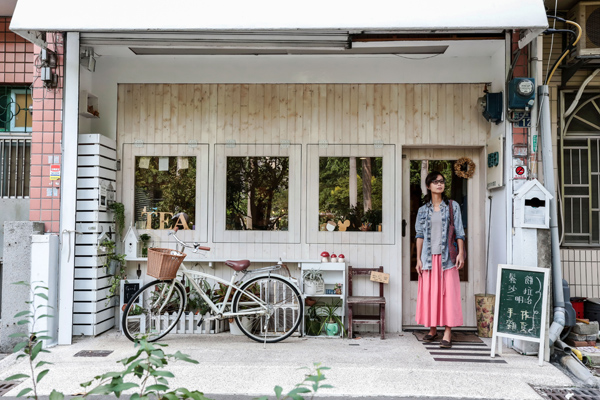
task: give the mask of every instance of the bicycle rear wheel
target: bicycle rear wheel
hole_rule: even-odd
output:
[[[286,280],[276,276],[255,278],[247,282],[241,287],[243,291],[254,294],[259,300],[255,300],[241,292],[236,292],[232,307],[233,313],[246,312],[250,314],[241,316],[235,316],[235,320],[238,326],[245,335],[256,341],[274,343],[285,339],[291,335],[297,330],[303,315],[303,303],[302,298],[298,290]]]
[[[179,320],[186,305],[186,299],[185,290],[179,281],[166,281],[156,280],[147,284],[137,291],[130,300],[125,307],[122,319],[122,328],[124,333],[127,338],[133,341],[146,335],[148,341],[152,342],[160,339],[172,330]]]

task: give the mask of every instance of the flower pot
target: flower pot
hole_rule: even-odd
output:
[[[313,295],[317,294],[317,288],[318,282],[314,281],[304,281],[304,294],[307,295]]]
[[[338,324],[334,322],[332,323],[330,322],[325,325],[325,329],[327,336],[334,336],[338,334],[339,332],[339,328]]]
[[[493,333],[495,301],[495,295],[487,294],[475,294],[476,309],[477,331],[478,336],[488,338],[492,337]]]
[[[320,320],[316,319],[308,319],[307,317],[306,324],[306,331],[307,335],[312,336],[317,336],[320,334],[321,322]]]

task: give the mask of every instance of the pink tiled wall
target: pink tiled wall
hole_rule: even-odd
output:
[[[61,151],[62,129],[62,110],[64,65],[63,36],[59,34],[52,34],[47,37],[49,48],[57,53],[58,59],[57,66],[52,71],[58,75],[58,87],[49,89],[44,87],[43,83],[39,78],[39,69],[34,69],[33,100],[34,109],[32,121],[32,155],[30,201],[30,221],[44,221],[46,232],[58,233],[60,216],[60,180],[50,181],[50,169],[53,164],[61,165],[62,161]],[[39,54],[40,49],[36,46],[34,51]]]
[[[61,163],[62,114],[63,56],[62,36],[58,34],[54,35],[48,35],[49,48],[57,52],[58,56],[58,64],[54,71],[59,76],[57,88],[46,89],[39,78],[40,72],[36,66],[39,62],[40,49],[9,30],[10,18],[0,16],[0,84],[13,85],[32,85],[33,110],[32,121],[30,198],[30,220],[44,222],[46,232],[59,233],[60,189],[60,180],[50,181],[50,165]]]
[[[32,83],[33,79],[34,62],[34,45],[14,33],[9,31],[10,18],[6,17],[0,17],[0,84],[24,84],[28,85]]]

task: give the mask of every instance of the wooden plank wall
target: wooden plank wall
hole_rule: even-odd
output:
[[[392,333],[401,329],[402,302],[401,267],[401,225],[400,210],[402,178],[401,163],[402,146],[448,148],[484,148],[490,125],[478,112],[477,101],[484,89],[484,84],[120,84],[118,90],[118,110],[117,133],[119,158],[131,165],[131,151],[122,151],[135,142],[185,144],[191,141],[210,145],[207,176],[208,187],[203,194],[208,198],[208,245],[212,247],[211,258],[275,259],[281,256],[288,259],[317,259],[322,250],[345,254],[349,265],[357,267],[382,266],[395,277],[387,287],[388,311],[388,330]],[[307,243],[306,219],[307,145],[322,142],[333,144],[362,144],[371,146],[377,141],[396,145],[394,169],[395,197],[398,204],[395,225],[395,243],[387,245],[377,244],[359,245],[347,243]],[[212,215],[214,210],[212,195],[214,187],[223,184],[214,180],[215,145],[232,139],[238,144],[278,144],[283,140],[302,145],[301,238],[299,243],[213,243]],[[123,168],[117,178],[122,184],[117,197],[123,202],[123,189],[132,186],[132,170]],[[226,277],[230,272],[218,264],[214,274]],[[132,198],[127,198],[126,209],[132,210]],[[372,290],[366,282],[364,288],[354,288],[368,292]],[[292,268],[293,274],[298,275],[298,268]]]

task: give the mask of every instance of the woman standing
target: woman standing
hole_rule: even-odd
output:
[[[428,174],[426,178],[427,193],[424,199],[424,205],[419,208],[416,223],[417,264],[416,269],[419,275],[416,317],[416,323],[430,327],[429,333],[424,337],[424,341],[434,341],[438,337],[437,326],[446,327],[439,347],[448,348],[452,346],[451,337],[451,328],[463,325],[460,288],[460,280],[458,270],[464,267],[464,230],[462,222],[460,206],[455,202],[448,199],[444,194],[445,180],[441,173],[435,171]],[[448,235],[450,223],[454,223],[458,248],[458,253],[455,263],[451,261],[448,243]],[[453,221],[449,220],[452,214]]]

